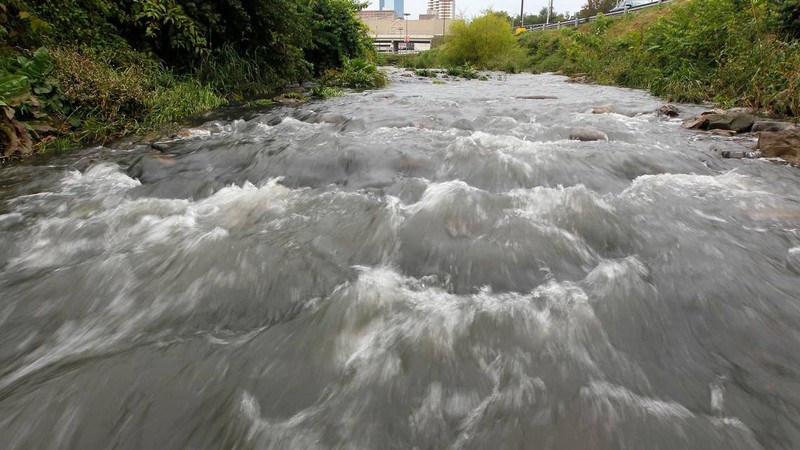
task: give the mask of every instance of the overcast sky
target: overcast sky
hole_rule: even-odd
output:
[[[469,17],[478,15],[484,10],[488,8],[498,11],[507,11],[512,15],[519,14],[520,6],[520,0],[455,0],[456,13]],[[556,12],[568,12],[573,13],[579,10],[586,2],[586,0],[553,0],[553,7]],[[425,14],[427,7],[427,0],[405,0],[405,13],[411,13],[410,19],[416,19],[420,13]],[[549,0],[525,0],[525,13],[535,14],[549,3]],[[378,0],[372,0],[369,9],[378,9]]]

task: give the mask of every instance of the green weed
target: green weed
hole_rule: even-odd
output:
[[[311,91],[311,96],[315,98],[324,99],[346,96],[346,92],[340,88],[328,86],[315,86]]]

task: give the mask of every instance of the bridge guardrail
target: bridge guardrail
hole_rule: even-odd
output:
[[[525,26],[526,31],[539,31],[549,29],[556,29],[564,27],[570,27],[575,26],[595,20],[600,16],[598,15],[585,18],[577,18],[550,24],[540,24]],[[622,10],[615,11],[602,14],[603,17],[609,17],[625,15],[625,14],[655,6],[668,2],[669,0],[654,0],[649,3],[633,7],[629,7]]]

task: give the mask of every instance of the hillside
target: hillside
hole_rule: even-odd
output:
[[[676,0],[662,6],[623,17],[604,17],[575,29],[569,28],[524,34],[519,41],[529,56],[530,69],[537,72],[558,71],[572,75],[581,73],[596,82],[650,90],[654,94],[675,101],[693,102],[712,101],[723,106],[749,106],[779,115],[798,116],[800,108],[800,4],[794,0],[773,1],[701,0]]]

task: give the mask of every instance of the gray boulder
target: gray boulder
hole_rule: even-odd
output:
[[[742,133],[750,131],[757,118],[747,110],[741,111],[737,109],[725,111],[721,110],[716,110],[704,112],[693,118],[684,121],[683,125],[685,128],[705,130],[729,130],[738,133]]]
[[[753,125],[751,131],[755,133],[765,131],[774,132],[786,130],[793,127],[793,125],[787,122],[776,121],[762,120],[757,120]]]
[[[737,113],[715,114],[706,115],[707,121],[705,129],[710,130],[720,129],[721,130],[730,130],[739,133],[749,132],[757,118],[751,114],[742,112],[743,113],[735,112]]]

